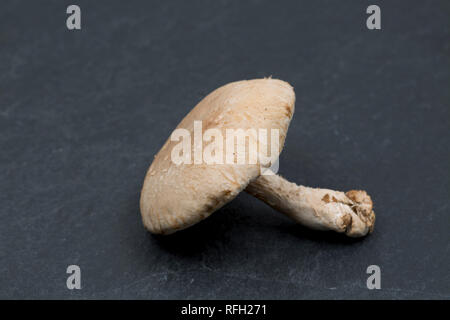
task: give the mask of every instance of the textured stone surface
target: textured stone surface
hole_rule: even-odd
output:
[[[82,31],[70,32],[65,27],[67,1],[2,1],[0,19],[0,298],[284,298],[291,299],[314,298],[450,298],[449,260],[450,160],[449,152],[450,103],[450,4],[445,1],[376,1],[382,10],[382,31],[368,31],[365,26],[367,2],[355,1],[154,1],[79,1],[82,11]],[[313,232],[302,228],[245,193],[195,227],[166,238],[152,236],[144,230],[140,220],[138,201],[144,175],[153,157],[182,117],[208,92],[228,82],[272,75],[292,83],[297,93],[296,110],[280,162],[280,174],[300,184],[343,190],[365,188],[374,199],[377,222],[374,233],[364,240],[352,240],[330,233]],[[65,269],[70,264],[79,264],[82,271],[82,291],[67,291]],[[366,268],[375,263],[382,269],[382,290],[366,290]]]

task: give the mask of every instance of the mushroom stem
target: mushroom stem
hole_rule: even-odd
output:
[[[357,190],[352,190],[345,193],[338,191],[300,186],[290,182],[278,175],[261,175],[250,183],[245,190],[252,195],[263,201],[278,211],[285,214],[299,223],[307,227],[318,230],[331,230],[345,234],[351,237],[359,237],[364,236],[373,230],[375,219],[375,214],[372,208],[372,202],[370,197],[365,191]]]

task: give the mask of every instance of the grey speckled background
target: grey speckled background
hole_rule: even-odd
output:
[[[2,1],[0,13],[0,298],[164,298],[283,298],[292,299],[325,298],[433,298],[450,298],[449,138],[450,118],[450,2],[444,1],[84,1]],[[166,238],[153,237],[141,225],[138,204],[140,188],[148,165],[174,127],[199,100],[215,88],[231,81],[271,75],[291,82],[297,93],[297,108],[281,159],[280,173],[301,184],[340,189],[366,188],[376,202],[377,224],[374,234],[363,240],[350,240],[338,235],[306,230],[244,193],[198,226]],[[73,2],[82,8],[82,31],[72,33],[65,28],[66,7]],[[382,31],[370,31],[365,28],[365,8],[374,2],[382,8]],[[67,291],[65,269],[70,264],[81,265],[83,290]],[[366,290],[366,268],[375,263],[382,269],[382,290]]]

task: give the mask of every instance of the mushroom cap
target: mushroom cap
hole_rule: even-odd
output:
[[[256,165],[248,162],[244,164],[229,163],[217,164],[198,163],[184,164],[177,164],[171,161],[172,150],[181,141],[171,141],[170,136],[154,159],[146,175],[141,194],[140,205],[143,223],[148,230],[157,234],[169,234],[188,227],[204,219],[238,195],[250,182],[261,174],[259,161]],[[260,129],[268,129],[267,134],[269,141],[271,129],[279,129],[279,148],[276,157],[281,152],[291,118],[294,112],[295,96],[293,88],[286,82],[276,79],[266,78],[264,79],[247,80],[229,83],[215,90],[198,103],[185,117],[176,128],[188,129],[192,142],[194,138],[194,121],[202,121],[202,134],[208,129],[215,128],[220,130],[226,138],[226,129]],[[249,136],[248,139],[254,139],[258,146],[258,153],[262,145],[258,136]],[[248,144],[246,141],[246,159],[248,159]],[[195,151],[192,146],[192,160]],[[203,142],[203,150],[207,143]]]

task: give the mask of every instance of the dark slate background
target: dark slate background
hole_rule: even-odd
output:
[[[141,299],[202,298],[266,298],[275,299],[344,298],[397,299],[413,298],[450,299],[449,139],[450,65],[450,2],[441,1],[76,1],[1,1],[0,20],[0,298],[137,298]],[[343,190],[358,188],[367,189],[376,204],[377,222],[374,234],[362,240],[351,240],[339,235],[306,230],[244,193],[199,225],[169,237],[154,237],[141,225],[138,202],[144,175],[156,152],[185,114],[210,91],[228,82],[273,75],[294,85],[297,96],[296,111],[280,162],[280,173],[299,184]],[[368,31],[365,25],[367,5],[377,3],[382,9],[382,31]],[[82,31],[66,30],[66,7],[74,2],[82,8]],[[66,267],[72,263],[82,267],[82,290],[66,290]],[[381,266],[382,290],[366,289],[366,267],[373,264]]]

